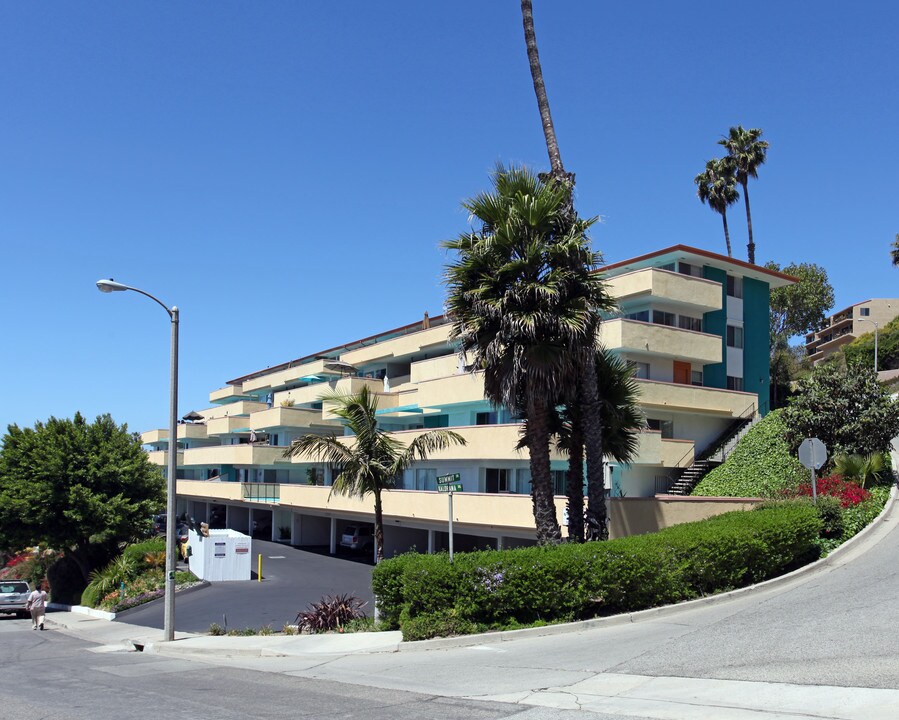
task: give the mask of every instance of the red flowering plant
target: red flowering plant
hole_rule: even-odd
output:
[[[847,480],[838,474],[834,474],[817,480],[817,493],[837,498],[842,508],[853,507],[870,498],[872,494],[855,483]],[[801,484],[798,488],[798,495],[812,497],[811,482]]]

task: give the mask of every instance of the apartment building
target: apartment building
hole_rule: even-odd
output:
[[[877,328],[881,328],[899,314],[899,299],[889,299],[877,298],[857,303],[829,316],[823,329],[819,331],[810,333],[805,336],[805,348],[808,357],[815,365],[861,335],[872,332]]]
[[[372,521],[371,500],[330,496],[331,469],[311,457],[283,456],[293,439],[309,433],[343,435],[345,430],[321,398],[324,391],[355,392],[366,386],[378,396],[380,425],[405,440],[433,428],[451,428],[467,440],[466,446],[447,448],[408,470],[384,499],[386,553],[412,548],[433,551],[447,547],[447,499],[436,491],[437,477],[458,473],[464,491],[454,494],[455,548],[530,544],[534,538],[528,455],[516,449],[521,426],[506,409],[492,407],[484,400],[482,375],[467,368],[450,338],[447,317],[425,319],[236,378],[210,393],[210,406],[179,426],[177,442],[178,506],[198,519],[223,518],[226,526],[247,532],[257,525],[294,544],[329,545],[334,552],[343,525]],[[638,458],[626,468],[610,462],[607,481],[612,496],[643,497],[666,491],[674,476],[739,420],[767,412],[769,339],[768,302],[770,289],[795,282],[794,278],[707,251],[678,245],[604,267],[602,272],[620,309],[602,322],[600,341],[635,367],[647,427],[640,434]],[[165,469],[170,444],[167,430],[152,430],[141,435],[153,461]],[[551,463],[557,495],[564,495],[566,459],[554,453]],[[564,524],[564,497],[558,497],[558,518]]]

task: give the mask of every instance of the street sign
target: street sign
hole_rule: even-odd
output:
[[[439,484],[455,483],[459,483],[461,480],[460,472],[436,477],[436,482]]]
[[[798,451],[800,463],[807,468],[816,470],[821,468],[826,461],[828,456],[825,444],[819,438],[807,438],[802,441]]]
[[[444,493],[453,492],[461,492],[463,489],[463,485],[460,483],[447,483],[443,484],[438,484],[437,487],[438,492]]]

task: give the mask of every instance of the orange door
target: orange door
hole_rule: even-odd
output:
[[[691,365],[692,364],[680,361],[674,361],[674,382],[682,384],[691,384]]]

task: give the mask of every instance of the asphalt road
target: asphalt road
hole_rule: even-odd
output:
[[[334,720],[345,718],[372,720],[561,720],[626,720],[623,715],[560,711],[555,708],[533,708],[503,703],[440,697],[433,694],[360,687],[337,682],[304,679],[290,675],[216,666],[199,661],[132,652],[111,651],[53,630],[32,633],[29,620],[0,617],[0,719],[37,718],[44,720],[118,720],[135,717],[216,720]]]
[[[332,557],[326,554],[254,539],[252,543],[253,563],[253,580],[237,582],[217,582],[205,587],[176,594],[175,607],[175,628],[182,632],[207,632],[212,623],[239,629],[250,627],[257,629],[269,624],[277,631],[295,619],[298,612],[327,595],[351,594],[368,603],[364,611],[370,616],[373,612],[373,599],[371,591],[371,565],[354,555]],[[117,615],[117,620],[152,628],[163,628],[163,600],[158,600]],[[255,572],[258,553],[263,554],[263,582],[257,582]]]

